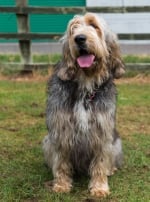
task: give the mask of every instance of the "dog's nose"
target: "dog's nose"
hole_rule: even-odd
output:
[[[75,37],[75,42],[79,45],[83,45],[84,44],[86,40],[86,36],[82,34],[78,35]]]

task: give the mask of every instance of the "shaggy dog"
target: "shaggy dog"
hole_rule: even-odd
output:
[[[61,62],[57,66],[53,76],[48,83],[48,94],[46,115],[47,119],[48,134],[43,141],[43,148],[47,164],[52,170],[54,178],[52,191],[59,192],[70,192],[72,185],[72,177],[74,172],[88,172],[90,176],[89,190],[91,195],[99,197],[109,195],[109,189],[107,176],[112,175],[115,170],[121,166],[122,160],[122,151],[121,140],[115,128],[116,96],[116,89],[113,82],[114,78],[120,78],[124,72],[124,67],[121,58],[116,35],[110,31],[104,20],[91,13],[88,13],[83,16],[75,16],[69,23],[67,31],[63,38],[63,54]]]

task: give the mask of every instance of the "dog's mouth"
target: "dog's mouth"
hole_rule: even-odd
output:
[[[91,67],[94,61],[95,57],[93,54],[89,54],[85,55],[82,55],[77,58],[78,65],[82,68],[87,68]]]
[[[95,56],[92,54],[84,54],[86,55],[82,55],[77,58],[77,62],[81,69],[82,68],[90,68],[94,62]]]
[[[95,55],[87,50],[87,49],[86,45],[82,46],[84,45],[81,46],[81,45],[78,47],[79,51],[79,55],[78,55],[76,60],[80,68],[88,68],[92,67],[93,64],[95,60]]]

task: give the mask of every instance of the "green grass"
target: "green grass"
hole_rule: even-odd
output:
[[[113,176],[109,178],[109,183],[111,191],[111,195],[104,199],[95,199],[90,196],[87,189],[89,178],[84,176],[74,180],[74,188],[70,194],[55,194],[45,188],[44,183],[52,179],[52,173],[45,167],[41,147],[41,141],[47,132],[45,124],[45,118],[46,82],[33,81],[27,82],[23,82],[10,81],[0,81],[0,155],[0,202],[18,202],[22,201],[27,202],[91,202],[99,201],[106,202],[148,202],[150,198],[150,187],[148,182],[149,176],[149,167],[150,163],[149,159],[150,153],[149,149],[150,135],[149,137],[150,126],[149,122],[150,118],[149,110],[150,96],[150,86],[147,84],[120,84],[117,86],[119,91],[117,117],[118,127],[123,140],[124,155],[125,155],[123,168]]]
[[[45,54],[43,55],[39,54],[35,54],[34,56],[33,54],[33,62],[38,63],[38,62],[41,63],[39,62],[48,63],[55,63],[59,61],[61,57],[61,55],[59,54],[50,54],[52,55]],[[127,55],[123,56],[123,58],[126,64],[127,63],[150,63],[150,57],[149,55],[145,56],[130,55]],[[17,55],[10,54],[6,55],[0,54],[0,60],[1,64],[3,62],[13,62],[11,63],[20,62],[21,60],[20,55],[15,54]]]
[[[17,74],[22,70],[22,66],[19,66],[20,63],[21,65],[21,59],[20,55],[16,54],[4,54],[6,55],[0,54],[0,73],[6,76],[16,75]],[[61,55],[59,54],[33,54],[32,57],[33,63],[39,63],[52,64],[56,64],[61,59]],[[138,55],[124,55],[123,58],[124,62],[127,63],[134,63],[132,64],[141,63],[146,63],[144,64],[150,63],[150,55],[136,56]],[[145,75],[149,75],[150,72],[148,68],[146,70],[145,68],[141,69],[138,68],[133,71],[129,69],[126,70],[126,72],[125,76],[128,77],[133,77],[141,73]],[[47,74],[47,71],[44,72]],[[16,64],[17,62],[17,66]]]
[[[131,55],[127,55],[123,57],[123,58],[126,64],[127,63],[150,63],[150,56],[143,56]]]
[[[32,56],[33,62],[36,63],[56,63],[60,60],[61,56],[60,54],[48,54],[50,55],[44,54],[45,55],[40,54],[36,54]],[[10,54],[6,55],[0,54],[0,63],[12,62],[11,63],[21,62],[21,58],[20,55],[16,54],[12,55],[14,54]]]

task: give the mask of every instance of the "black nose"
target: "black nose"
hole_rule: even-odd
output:
[[[86,36],[82,34],[81,35],[77,35],[75,38],[75,42],[79,45],[83,45],[84,44],[86,40]]]

